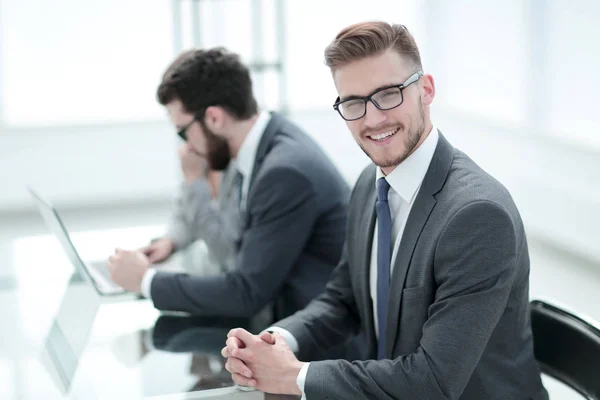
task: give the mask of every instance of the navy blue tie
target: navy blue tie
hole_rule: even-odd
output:
[[[377,197],[376,208],[378,229],[377,236],[377,304],[378,330],[378,359],[385,359],[385,345],[386,339],[385,335],[390,283],[390,279],[392,224],[391,215],[388,200],[389,184],[383,177],[377,180]]]

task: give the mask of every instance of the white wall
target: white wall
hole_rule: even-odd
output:
[[[176,151],[176,136],[171,127],[165,122],[153,122],[89,126],[65,126],[61,127],[8,129],[0,133],[0,212],[17,211],[29,208],[32,204],[26,191],[26,185],[31,185],[56,203],[65,206],[78,206],[112,204],[123,202],[165,201],[175,191],[179,176]]]
[[[339,28],[363,19],[384,19],[408,25],[421,47],[425,70],[436,77],[437,92],[433,122],[457,145],[508,186],[514,195],[531,233],[578,254],[600,262],[600,184],[600,137],[594,131],[600,120],[595,109],[600,102],[600,49],[594,41],[599,34],[600,3],[592,0],[577,2],[550,0],[487,2],[429,0],[385,1],[369,4],[356,0],[286,2],[286,37],[285,58],[289,103],[294,118],[311,132],[340,167],[350,183],[368,161],[351,139],[342,121],[330,108],[336,94],[328,71],[323,65],[323,49]],[[154,92],[162,71],[172,57],[173,27],[172,2],[161,0],[107,0],[88,8],[88,2],[68,0],[22,2],[15,0],[0,0],[0,213],[26,209],[31,206],[23,185],[30,183],[63,207],[121,203],[168,202],[175,193],[179,179],[175,134],[154,99]],[[221,2],[205,2],[200,10],[202,43],[207,46],[226,45],[251,60],[255,43],[250,40],[249,1],[225,0]],[[272,0],[265,0],[264,56],[273,58]],[[185,38],[195,37],[190,27],[190,1],[183,1],[181,28]],[[268,99],[277,88],[266,85],[262,98]],[[31,16],[31,6],[44,12]],[[244,4],[233,13],[231,4]],[[179,43],[189,48],[189,39]]]
[[[16,130],[0,136],[0,188],[0,213],[32,208],[24,184],[32,184],[58,205],[82,207],[101,204],[169,202],[176,192],[179,178],[175,136],[171,127],[163,122],[138,124],[127,124],[88,128],[80,127]],[[577,145],[558,137],[520,129],[510,125],[492,125],[485,119],[470,116],[444,108],[434,110],[434,122],[454,145],[464,151],[509,188],[522,213],[530,233],[580,255],[600,262],[600,232],[600,185],[593,184],[600,181],[600,148]],[[338,166],[349,183],[353,183],[368,160],[352,139],[341,119],[333,111],[295,113],[292,118],[309,131]]]

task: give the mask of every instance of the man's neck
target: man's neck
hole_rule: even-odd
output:
[[[236,158],[243,143],[259,116],[258,113],[247,119],[238,121],[233,124],[231,133],[228,142],[231,154],[233,158]]]

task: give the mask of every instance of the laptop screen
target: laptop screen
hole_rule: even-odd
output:
[[[92,285],[98,294],[103,295],[107,294],[101,289],[101,285],[94,276],[83,261],[74,246],[69,235],[56,210],[52,204],[33,189],[29,187],[29,191],[35,201],[37,206],[44,221],[49,230],[54,234],[81,279]],[[124,292],[119,290],[114,290],[112,294],[116,294]]]

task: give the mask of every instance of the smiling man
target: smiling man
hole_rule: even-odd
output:
[[[434,78],[424,71],[416,42],[404,26],[377,22],[355,24],[341,31],[324,52],[339,96],[334,105],[360,147],[372,161],[359,178],[351,197],[345,251],[324,292],[303,310],[283,320],[257,337],[240,328],[231,331],[221,354],[228,358],[226,366],[237,383],[269,392],[303,395],[308,399],[456,399],[467,400],[494,399],[548,399],[533,352],[533,341],[528,312],[529,261],[526,237],[519,213],[506,189],[450,143],[432,123],[429,109],[435,97]],[[367,334],[369,356],[367,361],[332,360],[302,363],[320,350],[340,342],[362,328]]]

